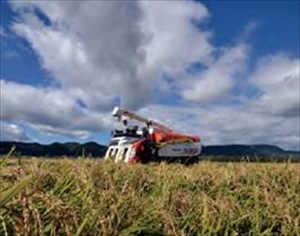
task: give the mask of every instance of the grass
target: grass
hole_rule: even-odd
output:
[[[300,235],[300,181],[299,164],[285,163],[224,163],[202,162],[188,167],[180,164],[164,164],[134,165],[116,164],[100,160],[72,159],[25,159],[3,158],[0,164],[1,168],[0,177],[0,235],[159,235]]]

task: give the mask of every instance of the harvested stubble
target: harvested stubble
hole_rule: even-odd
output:
[[[28,159],[21,161],[12,159],[1,162],[0,235],[157,235],[299,235],[300,229],[300,196],[299,164],[283,163],[279,164],[273,163],[224,163],[202,162],[189,167],[178,164],[164,164],[134,165],[116,164],[99,160],[67,159],[52,160],[46,159]]]

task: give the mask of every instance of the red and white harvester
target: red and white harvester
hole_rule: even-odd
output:
[[[122,161],[126,163],[145,163],[153,161],[179,162],[188,164],[197,162],[201,151],[201,142],[199,136],[192,136],[176,133],[175,133],[169,128],[150,119],[145,118],[132,112],[115,107],[112,113],[113,116],[116,117],[118,122],[122,122],[122,129],[118,129],[112,130],[111,139],[107,151],[105,155],[105,159],[113,158],[117,162]],[[129,125],[129,121],[134,120],[143,124],[143,126],[133,125]]]

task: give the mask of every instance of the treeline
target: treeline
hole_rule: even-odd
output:
[[[300,151],[290,151],[284,150],[276,146],[272,145],[215,145],[213,146],[209,146],[203,147],[202,155],[201,156],[201,160],[220,161],[226,161],[237,162],[241,161],[252,162],[281,162],[285,161],[298,162],[300,161]]]
[[[300,162],[300,151],[288,151],[272,145],[215,145],[213,146],[203,146],[202,153],[199,159],[201,160],[220,161],[227,161],[236,162],[240,161],[257,162],[268,162],[273,161],[278,162],[283,161]],[[63,156],[76,158],[79,157],[85,157],[102,158],[107,150],[107,146],[101,145],[95,142],[90,142],[82,144],[74,142],[62,143],[54,143],[46,145],[35,143],[11,142],[0,142],[0,155],[6,155],[14,146],[14,156],[23,156],[46,157],[59,157]]]
[[[23,156],[46,157],[58,157],[62,156],[73,157],[103,157],[106,151],[107,147],[99,144],[95,142],[89,142],[82,144],[74,142],[62,143],[54,143],[46,145],[41,144],[37,143],[10,142],[0,142],[0,155],[6,155],[14,147],[14,156]]]

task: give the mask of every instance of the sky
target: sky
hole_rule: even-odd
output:
[[[224,144],[274,144],[286,149],[300,150],[300,109],[299,10],[299,1],[126,1],[11,1],[3,0],[1,6],[1,141],[11,140],[43,143],[75,141],[80,142],[95,141],[107,145],[112,124],[111,110],[118,105],[160,122],[179,132],[200,135],[203,145]]]

